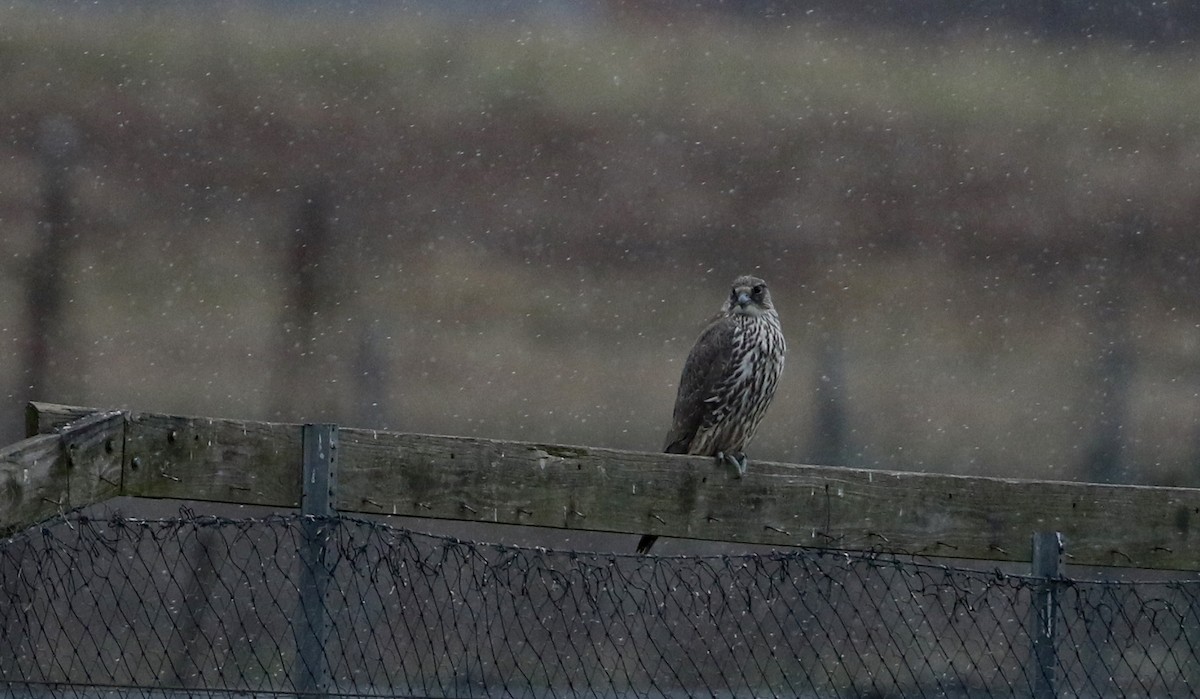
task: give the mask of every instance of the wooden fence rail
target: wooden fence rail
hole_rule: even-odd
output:
[[[933,556],[1004,561],[1029,561],[1032,532],[1061,532],[1073,564],[1200,570],[1200,535],[1191,535],[1191,519],[1200,527],[1200,490],[973,477],[756,462],[743,480],[707,458],[558,445],[335,428],[338,454],[334,509],[343,513],[386,514],[762,544],[861,550],[897,550]],[[65,510],[119,496],[171,498],[298,508],[302,497],[303,426],[38,404],[28,406],[27,440],[0,449],[0,536],[21,529]]]

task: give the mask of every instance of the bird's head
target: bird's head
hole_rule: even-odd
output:
[[[749,275],[737,277],[732,284],[730,295],[725,305],[726,312],[732,314],[742,314],[754,316],[758,316],[773,310],[773,306],[767,284],[761,279]]]

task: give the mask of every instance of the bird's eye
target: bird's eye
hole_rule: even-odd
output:
[[[755,285],[751,291],[752,295],[757,297],[762,295],[764,289],[762,285]]]

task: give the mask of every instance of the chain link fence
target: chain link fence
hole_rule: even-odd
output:
[[[494,545],[423,534],[368,519],[290,515],[236,519],[184,513],[170,519],[95,518],[75,513],[0,541],[0,687],[17,697],[194,697],[291,695],[425,697],[1177,697],[1196,696],[1200,680],[1200,579],[1111,582],[1036,578],[1007,572],[943,566],[911,556],[798,550],[761,555],[649,557]],[[1053,652],[1035,657],[1034,638],[1049,631]],[[1047,607],[1052,626],[1040,629],[1036,605]]]

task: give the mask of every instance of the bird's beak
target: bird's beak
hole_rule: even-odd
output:
[[[737,297],[737,303],[740,307],[744,308],[748,306],[751,302],[750,294],[746,291],[739,291]]]

